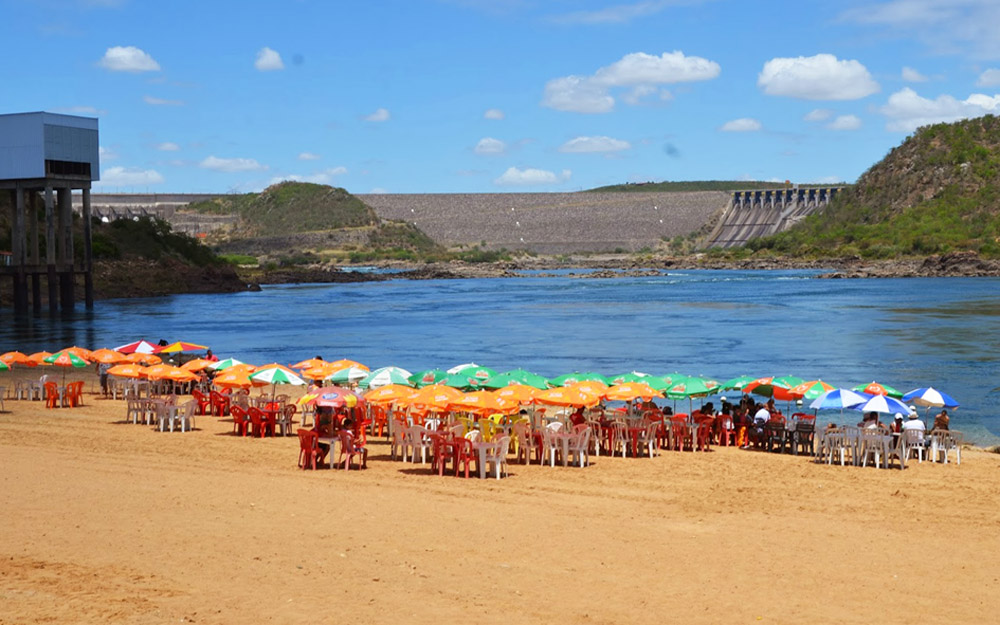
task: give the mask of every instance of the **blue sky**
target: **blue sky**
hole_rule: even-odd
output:
[[[746,1],[742,0],[495,0],[283,1],[0,0],[1,112],[44,110],[100,117],[102,190],[146,192],[226,192],[258,190],[285,178],[340,185],[355,193],[398,192],[570,191],[629,181],[736,179],[811,182],[853,181],[919,125],[1000,112],[1000,2],[993,0]]]

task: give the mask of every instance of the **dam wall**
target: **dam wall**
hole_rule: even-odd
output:
[[[783,189],[736,191],[731,194],[728,205],[721,218],[709,236],[706,247],[736,247],[744,245],[751,239],[774,234],[786,230],[809,215],[826,207],[842,187],[804,188],[794,187]]]

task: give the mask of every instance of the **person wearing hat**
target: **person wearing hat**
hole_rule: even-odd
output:
[[[915,439],[922,442],[926,428],[926,427],[923,421],[918,418],[917,412],[914,406],[909,406],[909,413],[908,418],[902,425],[902,431],[915,430],[919,432]]]

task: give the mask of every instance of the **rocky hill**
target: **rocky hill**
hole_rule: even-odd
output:
[[[921,128],[861,176],[855,186],[846,190],[824,211],[808,218],[796,227],[775,236],[751,242],[750,249],[767,249],[793,256],[826,255],[856,255],[866,258],[893,258],[947,253],[959,250],[972,250],[985,257],[1000,257],[1000,117],[987,116],[948,124],[937,124]]]

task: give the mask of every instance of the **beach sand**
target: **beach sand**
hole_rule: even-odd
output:
[[[511,465],[509,478],[500,481],[438,477],[425,465],[392,462],[383,439],[370,439],[371,457],[367,471],[299,471],[297,438],[256,439],[232,437],[229,420],[201,416],[193,433],[163,433],[124,421],[125,403],[86,395],[83,408],[46,410],[40,402],[7,401],[0,425],[0,623],[299,623],[303,622],[490,623],[955,623],[994,622],[1000,605],[1000,455],[967,449],[961,466],[911,462],[907,471],[817,465],[804,458],[723,448],[707,453],[663,452],[655,458],[598,458],[586,469]]]

